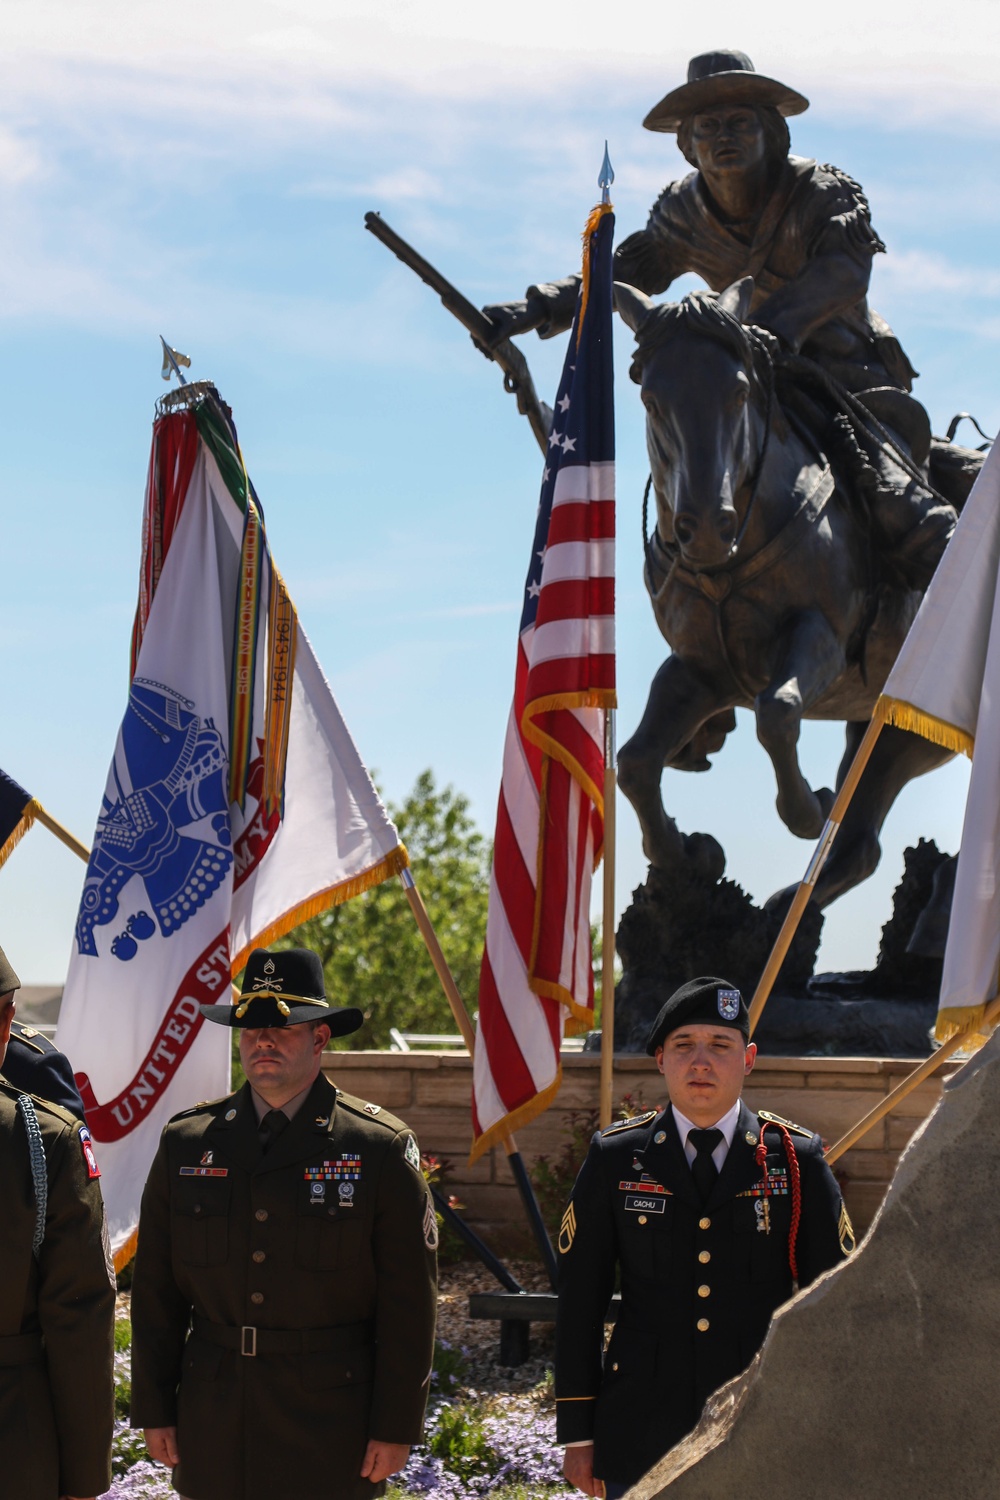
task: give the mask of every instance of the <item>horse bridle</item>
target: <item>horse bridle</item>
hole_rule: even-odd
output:
[[[736,536],[731,546],[726,562],[713,569],[690,569],[695,573],[719,571],[734,560],[744,538],[756,501],[768,451],[771,431],[775,384],[773,360],[766,339],[751,325],[745,325],[744,330],[755,356],[761,356],[766,370],[765,386],[764,434],[751,482],[748,502]],[[642,506],[642,531],[644,556],[648,567],[653,567],[652,539],[648,531],[648,503],[653,481],[651,472],[645,484]]]

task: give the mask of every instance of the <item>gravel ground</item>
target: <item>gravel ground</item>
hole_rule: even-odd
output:
[[[440,1267],[437,1337],[454,1347],[468,1350],[468,1383],[478,1391],[514,1395],[530,1392],[543,1382],[552,1365],[554,1345],[554,1325],[533,1324],[531,1328],[531,1356],[525,1364],[512,1369],[499,1363],[499,1322],[471,1319],[468,1314],[469,1293],[501,1290],[496,1280],[484,1266],[474,1261]],[[551,1286],[540,1263],[529,1261],[510,1261],[507,1267],[526,1291],[549,1291]]]

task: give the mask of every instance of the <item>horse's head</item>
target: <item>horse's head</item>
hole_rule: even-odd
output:
[[[620,282],[615,285],[616,308],[637,337],[632,370],[647,411],[647,441],[663,539],[677,544],[686,563],[698,569],[719,568],[731,557],[746,510],[760,436],[760,419],[755,417],[754,346],[743,325],[755,287],[749,276],[719,294],[697,291],[675,304],[656,305],[642,293]]]

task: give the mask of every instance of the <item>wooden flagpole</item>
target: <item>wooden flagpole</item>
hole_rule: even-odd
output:
[[[1000,1019],[1000,996],[996,996],[986,1007],[982,1019],[944,1043],[915,1069],[834,1145],[825,1153],[828,1164],[834,1162],[861,1139],[872,1127],[893,1111],[898,1103],[935,1072],[947,1058]]]
[[[35,820],[44,826],[67,847],[86,863],[89,862],[90,852],[82,842],[76,838],[73,834],[54,818],[38,803],[36,798]]]
[[[410,867],[406,866],[399,874],[410,907],[470,1056],[475,1054],[475,1034],[472,1023],[440,944]],[[555,1290],[557,1270],[555,1253],[525,1166],[513,1134],[505,1134],[501,1140],[517,1185],[536,1241],[552,1285]]]
[[[615,709],[608,708],[605,717],[604,829],[601,993],[602,1021],[600,1085],[600,1125],[603,1130],[611,1123],[613,1104],[615,989],[614,973],[615,957],[615,870],[616,836],[615,801],[616,789],[615,738]]]
[[[750,1036],[754,1032],[824,864],[883,726],[883,720],[872,718],[836,797],[815,850],[780,929],[754,994],[749,1013]]]

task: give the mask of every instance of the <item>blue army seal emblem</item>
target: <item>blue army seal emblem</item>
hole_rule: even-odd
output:
[[[112,946],[114,956],[125,961],[134,957],[138,944],[158,931],[168,938],[205,904],[226,879],[233,861],[227,790],[228,761],[223,739],[211,718],[202,718],[193,702],[163,684],[137,677],[133,682],[113,765],[114,788],[106,791],[87,872],[76,932],[79,953],[92,956],[98,953],[93,929],[115,921],[119,910],[119,895],[135,875],[143,884],[146,906],[131,916]]]
[[[740,1012],[741,994],[738,989],[719,988],[717,992],[717,1007],[720,1017],[725,1020],[730,1021],[737,1019]]]

